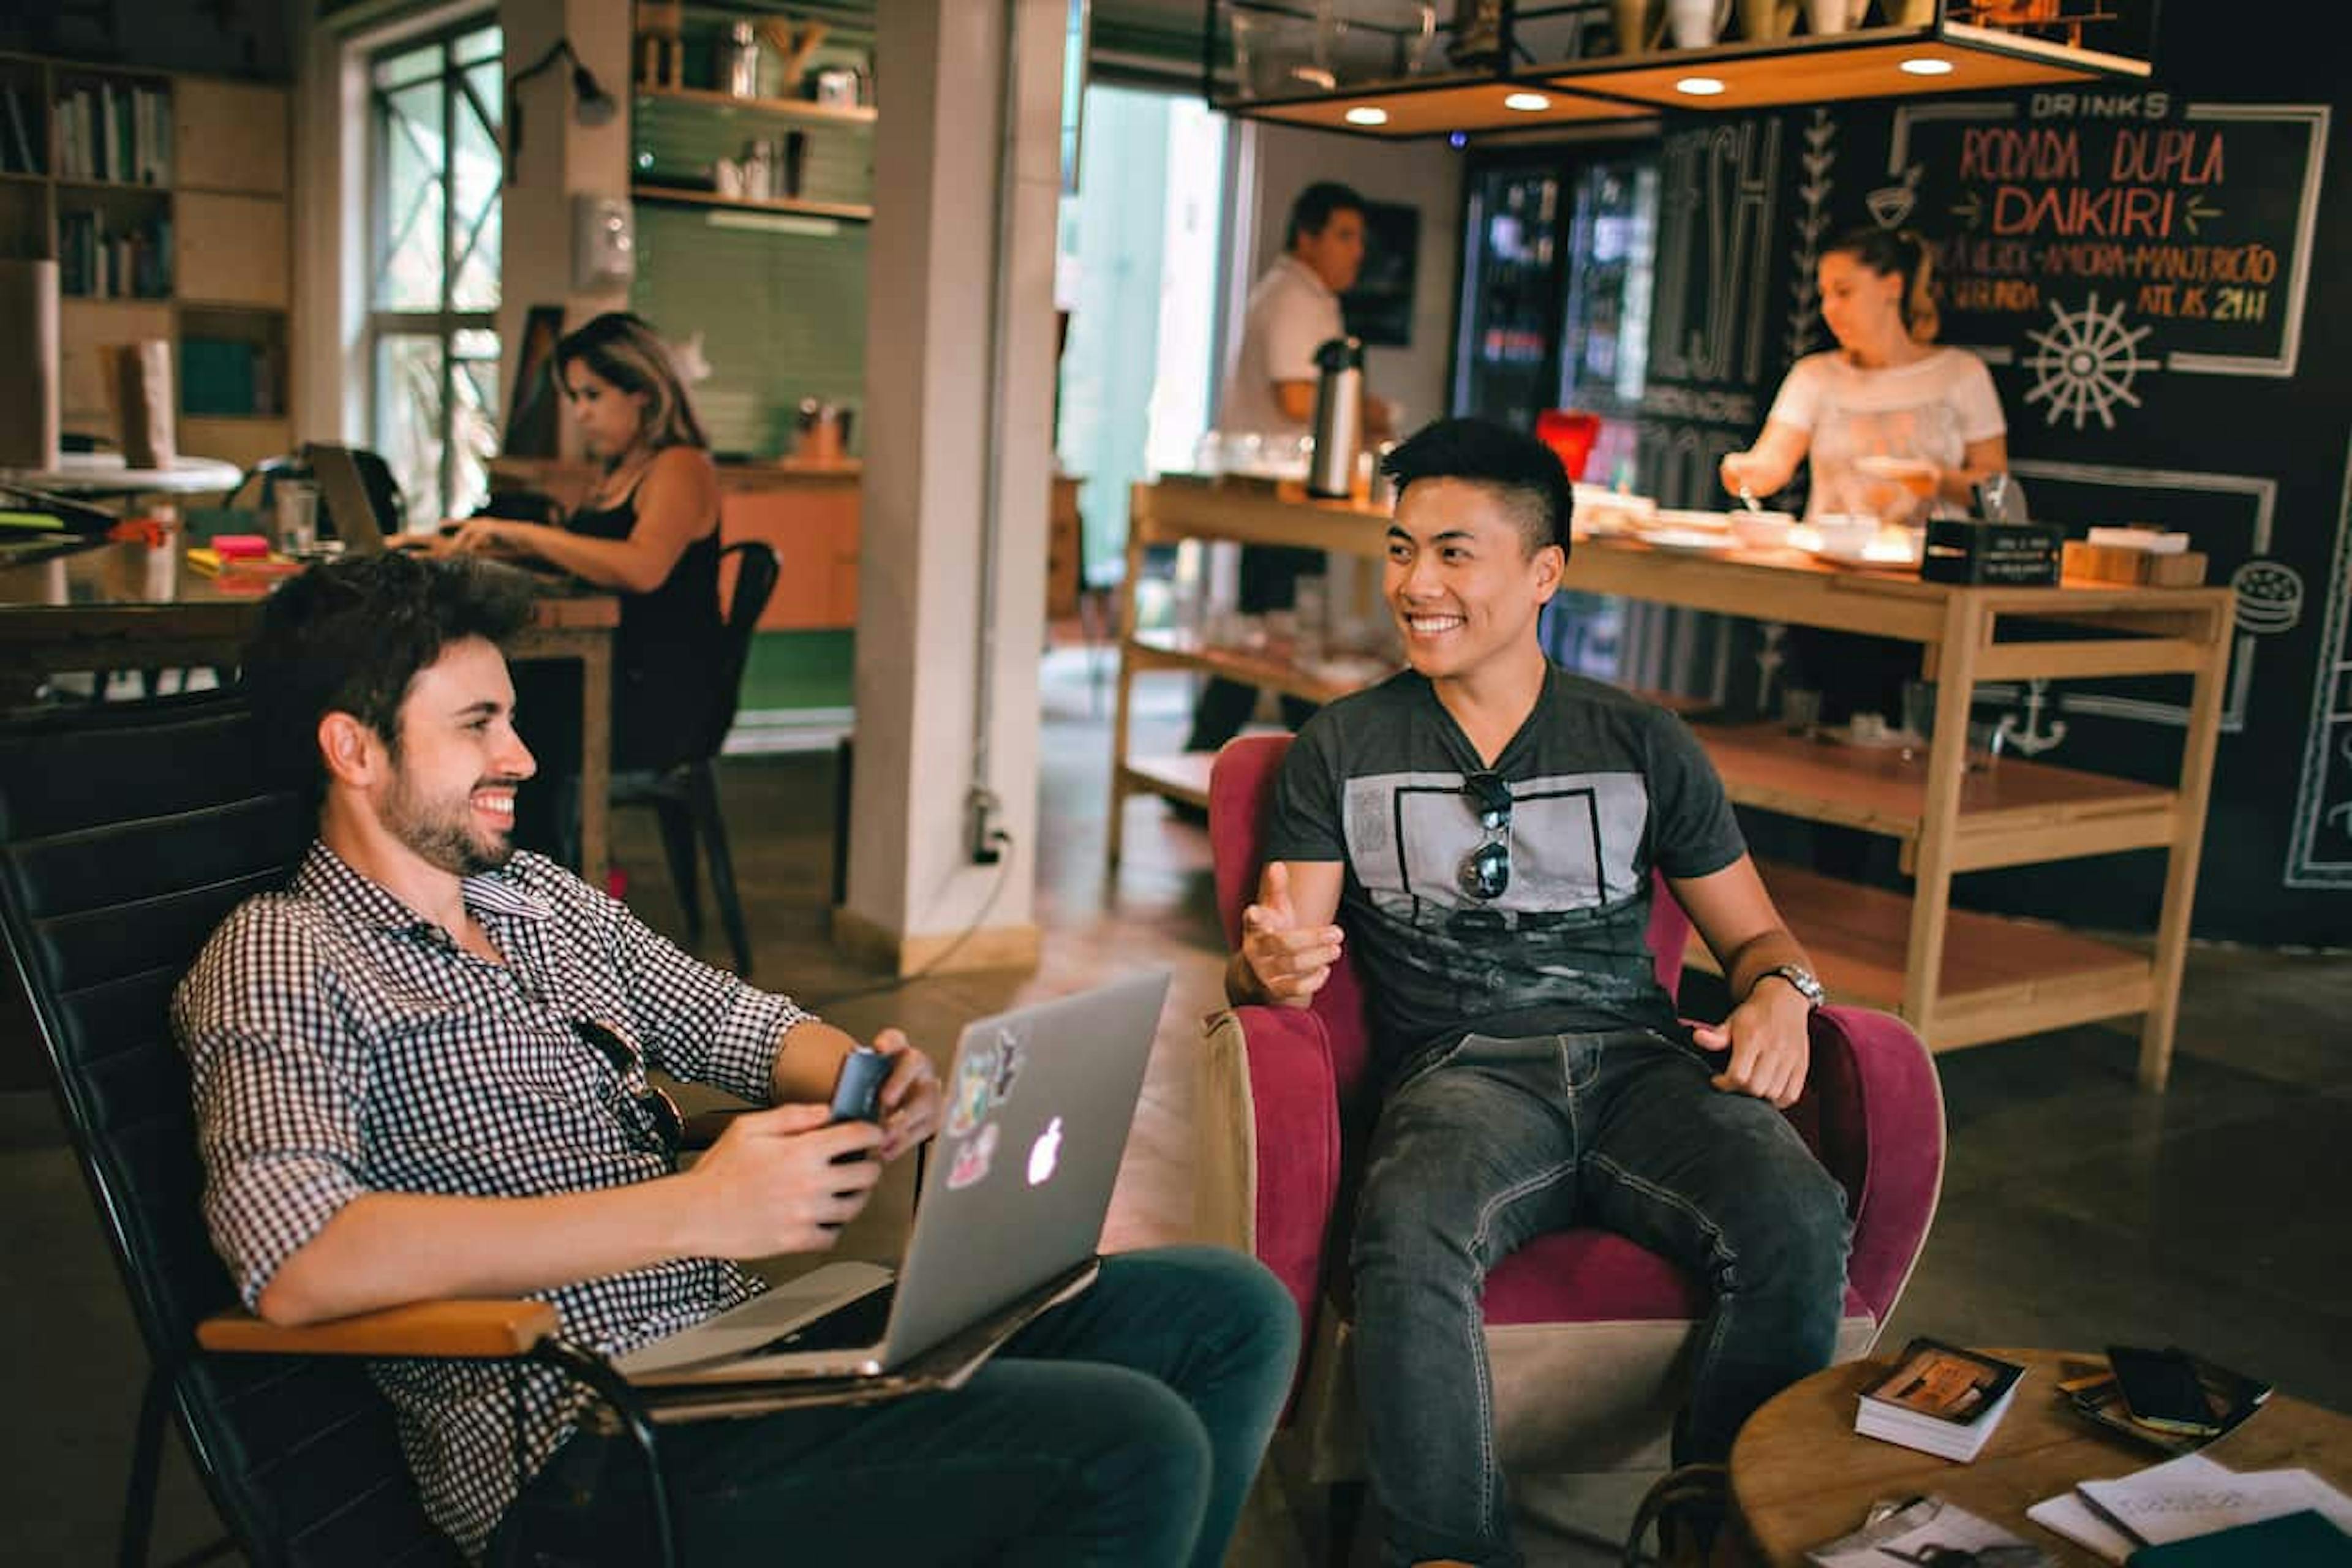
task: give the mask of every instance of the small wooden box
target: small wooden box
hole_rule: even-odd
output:
[[[2167,554],[2134,549],[2070,541],[2063,547],[2063,571],[2064,579],[2124,584],[2186,587],[2204,584],[2209,564],[2207,554],[2193,550]]]

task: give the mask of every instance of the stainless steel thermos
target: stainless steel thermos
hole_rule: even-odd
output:
[[[1344,499],[1351,494],[1360,452],[1363,392],[1363,343],[1356,337],[1345,336],[1326,341],[1314,354],[1318,374],[1311,435],[1313,447],[1307,480],[1307,492],[1318,497]]]

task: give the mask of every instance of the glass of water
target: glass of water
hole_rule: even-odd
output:
[[[317,514],[319,493],[315,485],[300,481],[280,481],[274,489],[278,550],[284,554],[298,555],[313,551],[317,544]]]

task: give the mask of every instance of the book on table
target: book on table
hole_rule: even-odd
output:
[[[1861,1394],[1855,1419],[1855,1432],[1960,1461],[1971,1460],[1990,1438],[2009,1408],[2025,1370],[2024,1366],[1925,1336],[1907,1343],[1891,1373]]]
[[[2183,1540],[2140,1549],[2128,1559],[2129,1568],[2352,1568],[2352,1538],[2317,1510],[2303,1510]]]

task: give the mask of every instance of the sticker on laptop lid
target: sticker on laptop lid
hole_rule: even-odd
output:
[[[1000,1034],[994,1054],[996,1060],[990,1088],[992,1102],[1000,1105],[1008,1100],[1013,1086],[1023,1068],[1025,1058],[1025,1047],[1013,1031],[1007,1030]]]
[[[951,1138],[963,1138],[973,1132],[987,1116],[993,1100],[992,1087],[998,1068],[994,1047],[969,1050],[960,1058],[944,1131]]]
[[[977,1184],[988,1175],[994,1152],[999,1142],[999,1129],[997,1123],[990,1122],[981,1127],[976,1135],[958,1148],[946,1182],[950,1190],[960,1190]]]

